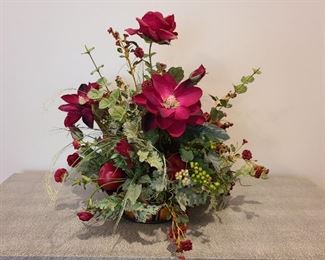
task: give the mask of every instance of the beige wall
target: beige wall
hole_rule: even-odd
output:
[[[158,47],[160,61],[175,65],[182,65],[188,73],[202,63],[206,66],[209,73],[200,85],[207,93],[222,95],[254,66],[262,66],[263,73],[250,88],[248,93],[234,102],[234,107],[227,113],[236,126],[230,132],[236,142],[244,138],[249,139],[249,146],[257,158],[271,169],[272,174],[303,175],[324,187],[325,136],[324,125],[325,116],[324,71],[324,1],[132,1],[119,3],[110,1],[49,1],[38,3],[34,1],[3,1],[1,5],[1,110],[1,181],[14,172],[49,168],[54,154],[69,141],[65,133],[56,130],[63,125],[64,114],[56,110],[61,89],[77,87],[79,83],[95,80],[89,73],[92,68],[89,59],[80,55],[84,43],[96,46],[96,61],[105,64],[105,73],[112,79],[124,62],[117,58],[112,41],[105,32],[109,25],[119,29],[136,26],[135,16],[141,16],[146,10],[159,10],[166,14],[175,13],[179,40],[173,42],[171,47]],[[210,105],[210,98],[204,98],[204,108]]]

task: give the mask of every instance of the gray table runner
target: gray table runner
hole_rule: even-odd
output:
[[[0,247],[0,259],[38,259],[67,259],[71,260],[88,259],[173,259],[173,249],[169,245],[166,234],[169,224],[136,224],[123,219],[116,234],[111,234],[113,223],[93,223],[85,224],[79,221],[75,214],[81,207],[80,201],[84,195],[80,188],[73,188],[52,183],[54,187],[60,189],[55,202],[51,201],[47,193],[46,174],[42,172],[29,173],[13,175],[0,186],[0,230],[1,234]],[[298,177],[272,176],[269,180],[244,179],[243,184],[252,185],[246,187],[238,185],[234,188],[228,208],[214,215],[204,214],[204,208],[194,209],[190,214],[190,223],[188,235],[193,242],[193,250],[186,254],[189,259],[325,259],[325,192],[309,181]]]

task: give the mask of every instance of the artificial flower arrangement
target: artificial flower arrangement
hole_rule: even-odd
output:
[[[266,178],[268,169],[256,163],[249,150],[240,150],[248,142],[244,139],[240,145],[225,144],[229,137],[226,130],[233,125],[226,120],[225,109],[230,108],[232,100],[247,90],[247,85],[253,82],[255,76],[261,73],[260,69],[254,69],[251,75],[243,76],[239,84],[234,85],[234,89],[221,98],[211,95],[214,105],[209,112],[202,112],[200,99],[204,93],[198,84],[207,72],[203,64],[185,78],[182,67],[173,67],[159,62],[153,63],[153,57],[156,53],[152,51],[154,44],[169,45],[171,41],[177,39],[176,25],[173,15],[165,17],[159,12],[147,12],[141,19],[137,18],[139,29],[126,29],[123,35],[109,27],[108,32],[114,38],[117,51],[126,61],[132,81],[130,85],[118,75],[113,82],[108,80],[101,73],[102,66],[97,66],[92,55],[94,48],[85,48],[85,54],[90,57],[95,68],[91,74],[97,73],[100,77],[96,82],[80,85],[76,93],[63,95],[62,99],[67,103],[60,106],[60,110],[67,113],[64,124],[73,137],[72,145],[76,152],[66,157],[70,169],[61,168],[55,171],[54,177],[56,182],[69,181],[73,185],[92,186],[94,192],[84,203],[84,209],[77,214],[80,220],[87,221],[91,219],[116,221],[116,227],[120,220],[124,216],[137,222],[150,223],[169,221],[171,225],[168,234],[169,239],[175,244],[175,251],[181,253],[192,249],[192,242],[186,235],[189,219],[188,208],[209,204],[211,208],[220,209],[239,177],[245,175]],[[144,39],[141,45],[130,38],[134,34]],[[97,193],[107,194],[104,198],[97,199],[93,196]],[[244,163],[241,167],[233,165],[240,160]],[[148,45],[148,52],[144,51],[143,44]],[[81,119],[86,127],[78,123]]]

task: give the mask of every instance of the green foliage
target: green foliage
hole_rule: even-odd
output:
[[[121,105],[116,105],[114,106],[109,108],[109,113],[113,120],[118,121],[123,121],[126,114],[126,107],[125,107]]]
[[[136,184],[132,183],[128,186],[127,191],[125,196],[125,200],[126,199],[130,201],[131,205],[134,205],[139,197],[141,193],[142,187],[142,185],[140,184]]]
[[[164,174],[159,173],[161,172],[155,171],[153,172],[153,176],[150,183],[150,187],[154,190],[158,192],[160,192],[164,191],[167,187],[167,176]]]
[[[241,79],[241,83],[234,86],[235,93],[240,94],[245,93],[247,90],[247,85],[251,83],[255,80],[254,76],[257,75],[261,74],[260,68],[256,69],[253,69],[253,73],[252,74],[247,76],[243,76]]]
[[[178,151],[180,151],[181,158],[184,162],[188,162],[193,160],[194,159],[194,155],[192,151],[191,150],[187,150],[183,148],[182,148]]]
[[[229,139],[229,136],[224,129],[218,127],[212,124],[204,124],[204,125],[200,127],[200,133],[201,137],[206,138],[209,140],[214,141],[225,141]]]
[[[120,96],[120,90],[118,89],[116,89],[112,91],[109,96],[101,99],[99,103],[99,109],[104,109],[109,107],[110,108],[114,106],[117,102]]]
[[[133,205],[125,207],[127,211],[129,211],[133,212],[137,221],[144,223],[153,216],[157,214],[158,213],[162,206],[160,205],[152,205],[139,202],[137,202]]]
[[[87,93],[87,97],[94,100],[100,100],[103,96],[105,92],[104,88],[99,88],[101,89],[96,90],[98,89],[92,89]]]
[[[175,197],[180,207],[185,212],[187,207],[192,207],[196,206],[203,205],[206,203],[208,196],[208,194],[204,192],[196,192],[191,188],[183,188],[176,190],[176,193]]]
[[[184,69],[183,71],[182,67],[171,67],[168,71],[169,74],[172,75],[172,76],[178,84],[184,77]]]
[[[219,121],[224,117],[224,113],[220,110],[216,109],[218,108],[212,107],[214,108],[211,108],[210,114],[211,120],[215,122],[215,121]]]

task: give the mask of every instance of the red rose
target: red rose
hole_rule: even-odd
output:
[[[250,150],[244,150],[242,153],[242,158],[245,160],[250,160],[252,158],[252,154]]]
[[[106,190],[107,191],[116,191],[122,183],[123,181],[124,183],[125,174],[121,169],[117,168],[111,163],[107,162],[109,163],[106,163],[100,168],[98,181],[98,185],[102,187],[102,189]]]
[[[78,212],[77,215],[81,221],[89,221],[93,216],[93,214],[89,212],[85,211],[81,212]]]
[[[81,160],[81,158],[78,153],[74,152],[76,153],[74,153],[70,155],[68,155],[67,160],[68,165],[71,167],[75,167]]]
[[[58,182],[63,182],[64,179],[67,173],[67,170],[64,168],[60,168],[56,170],[54,176],[55,181]]]
[[[193,83],[195,85],[205,76],[206,72],[206,70],[204,66],[202,65],[200,65],[200,67],[196,69],[196,70],[191,73],[189,78]]]
[[[72,143],[72,144],[74,148],[75,150],[76,148],[76,150],[80,148],[80,142],[78,140],[74,139]]]
[[[179,242],[181,243],[178,246],[176,251],[179,252],[188,251],[192,250],[192,244],[191,240],[184,240]]]
[[[159,44],[168,44],[171,40],[176,39],[178,34],[174,31],[176,27],[176,24],[174,20],[174,15],[170,15],[165,17],[159,12],[155,12],[149,11],[141,19],[137,18],[138,24],[139,22],[140,28],[138,29],[126,29],[126,32],[132,35],[136,34],[145,39],[148,39]]]
[[[142,48],[138,47],[134,50],[134,55],[139,58],[140,58],[140,59],[144,57],[144,52]]]
[[[186,167],[186,163],[185,162],[181,160],[181,158],[179,154],[173,154],[167,158],[167,173],[169,177],[171,180],[175,180],[175,174]]]
[[[116,144],[115,148],[115,152],[116,152],[125,157],[130,157],[130,154],[129,154],[132,148],[130,144],[128,143],[126,139],[122,139]]]

